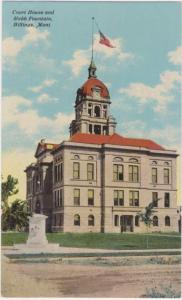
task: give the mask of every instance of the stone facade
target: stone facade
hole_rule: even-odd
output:
[[[176,189],[176,151],[167,150],[154,142],[148,140],[123,138],[115,133],[116,121],[109,113],[110,99],[109,92],[104,84],[95,77],[96,66],[91,62],[88,81],[78,90],[75,105],[75,117],[70,126],[70,139],[59,144],[55,145],[41,141],[38,145],[35,156],[38,162],[27,167],[27,199],[31,211],[48,215],[47,229],[53,231],[76,232],[121,232],[125,231],[138,232],[145,232],[146,228],[137,216],[149,203],[158,199],[150,231],[162,231],[167,232],[178,231],[178,223]]]

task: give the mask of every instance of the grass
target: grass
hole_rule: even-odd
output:
[[[123,253],[119,252],[101,253],[57,253],[49,253],[25,254],[6,254],[7,257],[11,259],[18,259],[23,260],[21,259],[26,259],[33,258],[31,259],[38,258],[42,259],[53,258],[81,258],[96,257],[100,258],[105,257],[120,257],[137,256],[141,257],[142,256],[152,256],[156,255],[160,256],[164,255],[167,256],[171,256],[180,255],[180,253],[179,251],[171,252],[161,252],[153,251],[155,252],[145,253],[147,252],[139,253],[135,253],[129,252]]]
[[[118,250],[127,250],[146,249],[146,234],[126,233],[121,234],[115,233],[48,233],[47,236],[49,243],[58,243],[62,246],[67,247],[92,248]],[[165,235],[155,233],[153,234],[149,234],[149,249],[180,249],[181,243],[180,235],[177,234],[165,237]],[[28,235],[27,233],[8,232],[10,233],[2,233],[2,246],[12,246],[13,244],[24,243],[26,242]]]
[[[179,264],[181,263],[181,259],[180,255],[174,256],[168,256],[164,255],[166,256],[138,257],[134,256],[134,257],[94,257],[90,258],[86,257],[75,258],[65,257],[38,257],[14,258],[13,256],[13,263],[50,263],[59,264],[80,265],[85,265],[90,266],[88,265],[101,266],[111,267],[116,266],[129,266],[158,264],[167,265]]]
[[[181,298],[181,294],[180,291],[176,291],[172,286],[171,284],[168,286],[163,286],[159,288],[155,287],[154,288],[146,289],[146,295],[145,293],[144,298],[167,298],[171,299],[172,298]]]

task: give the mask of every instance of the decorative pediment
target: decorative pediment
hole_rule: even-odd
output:
[[[38,145],[35,153],[35,157],[38,157],[45,149],[45,144],[38,143]]]

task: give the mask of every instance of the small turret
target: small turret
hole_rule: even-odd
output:
[[[95,64],[93,60],[93,59],[92,57],[90,65],[88,69],[88,75],[89,73],[88,79],[91,78],[97,78],[96,74],[95,74],[97,69]]]

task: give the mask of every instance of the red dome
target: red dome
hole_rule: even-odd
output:
[[[86,96],[89,95],[87,96],[92,96],[93,88],[95,87],[99,87],[101,90],[100,95],[102,96],[100,97],[106,98],[110,98],[109,92],[107,88],[102,81],[101,81],[96,78],[95,78],[92,77],[88,79],[83,85],[80,89],[80,90],[82,94],[82,95]]]

